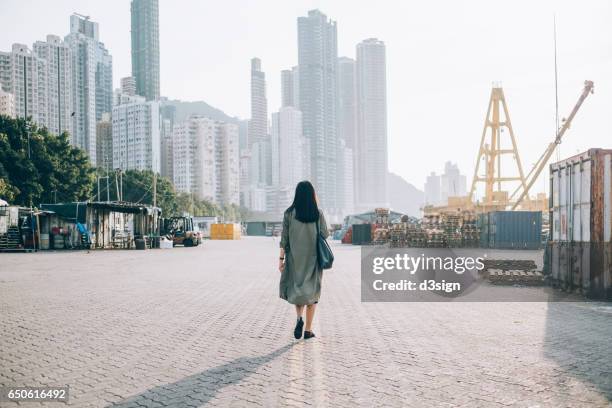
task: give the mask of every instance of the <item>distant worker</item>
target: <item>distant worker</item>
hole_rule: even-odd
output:
[[[280,256],[279,269],[281,273],[280,284],[280,297],[294,305],[297,315],[297,320],[294,332],[294,337],[299,340],[303,335],[305,340],[315,337],[312,326],[316,305],[320,298],[322,271],[317,262],[317,229],[325,239],[329,234],[326,222],[322,212],[318,209],[316,193],[310,181],[301,181],[297,185],[293,202],[284,214],[283,225],[280,244]],[[305,328],[302,315],[306,306],[306,317]]]

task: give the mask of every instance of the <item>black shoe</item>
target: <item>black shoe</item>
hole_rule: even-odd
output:
[[[300,317],[296,324],[294,331],[294,336],[296,339],[300,339],[302,336],[302,332],[304,324],[303,319]]]
[[[314,333],[315,332],[309,331],[304,331],[304,338],[305,340],[316,337]]]

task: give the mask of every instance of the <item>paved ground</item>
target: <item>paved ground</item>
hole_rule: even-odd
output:
[[[277,243],[270,238],[249,238],[238,241],[212,241],[199,248],[176,248],[172,250],[12,254],[0,254],[0,385],[70,385],[70,407],[198,406],[366,406],[494,406],[549,407],[610,406],[612,397],[612,306],[603,304],[517,303],[360,303],[359,247],[335,246],[337,268],[325,273],[323,294],[314,330],[319,338],[306,342],[292,340],[293,312],[288,304],[278,298]]]

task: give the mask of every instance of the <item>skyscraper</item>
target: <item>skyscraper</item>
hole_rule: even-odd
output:
[[[55,135],[65,131],[72,133],[71,113],[73,108],[71,88],[72,83],[71,52],[67,44],[58,37],[53,35],[48,35],[46,41],[38,41],[34,43],[32,51],[25,44],[13,44],[11,51],[0,53],[0,85],[8,92],[13,95],[13,105],[14,115],[18,117],[30,117],[37,125],[46,127]]]
[[[160,172],[161,176],[173,181],[173,150],[174,148],[173,141],[172,120],[163,118],[162,114],[160,134],[161,142],[161,146],[160,161],[161,159]]]
[[[265,73],[261,71],[261,61],[258,57],[251,60],[251,119],[248,126],[248,146],[251,151],[251,159],[255,161],[258,165],[254,167],[254,174],[250,174],[250,178],[252,186],[265,185],[269,185],[271,180],[270,143],[268,133],[268,111],[266,91],[266,84]]]
[[[92,163],[96,164],[96,122],[102,119],[102,114],[112,110],[113,93],[112,84],[112,59],[103,43],[99,41],[98,24],[90,20],[88,16],[73,14],[70,18],[70,32],[65,39],[71,50],[72,64],[72,97],[73,103],[72,128],[73,132],[72,143],[86,151]]]
[[[137,95],[136,86],[136,81],[134,77],[131,76],[120,78],[121,93],[131,96]]]
[[[72,64],[70,48],[60,37],[53,35],[48,35],[45,41],[38,41],[33,44],[33,52],[40,58],[46,61],[46,66],[47,100],[46,105],[47,111],[46,126],[53,133],[58,134],[66,131],[72,134],[72,123],[71,116],[73,109],[72,96]]]
[[[4,91],[12,94],[14,99],[14,109],[16,117],[31,117],[34,122],[41,126],[47,126],[48,110],[47,111],[48,94],[47,68],[45,60],[39,57],[23,44],[13,44],[11,51],[0,53],[0,81]]]
[[[281,71],[281,106],[284,107],[290,106],[299,109],[299,71],[297,66],[294,66],[291,70],[287,69]]]
[[[342,199],[339,195],[338,183],[344,183],[337,176],[338,142],[336,130],[337,122],[337,29],[336,22],[330,20],[318,10],[310,10],[307,17],[298,17],[298,24],[299,107],[303,115],[303,134],[310,141],[311,150],[311,176],[320,198],[322,207],[330,214],[330,218],[339,218],[342,210]]]
[[[440,201],[444,204],[448,203],[448,197],[461,197],[466,196],[466,176],[461,174],[456,163],[448,161],[445,164],[444,172],[440,177]]]
[[[136,83],[136,93],[144,97],[148,100],[159,100],[160,96],[160,61],[159,38],[159,9],[158,0],[132,0],[131,5],[131,42],[132,64],[132,75],[135,79]]]
[[[338,134],[340,138],[344,139],[347,147],[354,148],[357,130],[356,123],[356,96],[355,73],[355,60],[347,57],[341,57],[338,59],[339,83],[339,98],[338,121]]]
[[[302,115],[300,111],[291,106],[287,106],[272,114],[271,142],[272,150],[272,178],[274,186],[287,187],[294,189],[298,182],[308,177],[306,173],[308,156],[307,157],[308,147],[302,132]]]
[[[362,210],[388,206],[387,193],[388,158],[387,151],[387,112],[386,89],[386,55],[385,44],[377,39],[371,38],[363,41],[357,45],[356,74],[357,104],[357,123],[356,158],[355,165],[356,169],[357,191],[356,204]]]
[[[424,188],[424,197],[425,205],[431,205],[435,206],[440,205],[441,194],[440,193],[440,176],[435,173],[436,172],[432,172],[427,176]]]

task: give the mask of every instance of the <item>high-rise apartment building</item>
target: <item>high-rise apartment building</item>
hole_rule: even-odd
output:
[[[47,87],[46,94],[47,98],[46,107],[47,110],[45,126],[54,134],[59,134],[65,131],[72,134],[72,114],[73,110],[72,91],[72,61],[70,47],[58,36],[52,35],[48,35],[45,41],[38,41],[33,44],[33,53],[41,59],[45,61],[46,71],[46,83]]]
[[[131,42],[132,64],[132,75],[135,79],[136,85],[136,93],[144,97],[148,100],[160,100],[160,55],[159,32],[159,7],[158,0],[132,0],[131,5]]]
[[[192,194],[199,199],[206,199],[221,205],[230,204],[239,204],[240,197],[239,184],[239,162],[238,129],[237,125],[217,121],[199,116],[191,116],[187,121],[174,125],[173,136],[173,179],[175,187],[178,191]]]
[[[447,203],[449,197],[461,197],[466,196],[466,176],[461,174],[456,163],[448,161],[445,164],[444,172],[440,177],[440,199],[443,204]]]
[[[24,44],[13,44],[11,51],[0,53],[0,81],[4,91],[12,94],[14,99],[15,117],[29,117],[40,126],[47,126],[48,120],[48,82],[46,61],[39,57]]]
[[[299,109],[299,70],[297,66],[295,66],[290,70],[281,70],[281,106],[284,107],[290,106]]]
[[[249,176],[251,185],[255,187],[269,185],[271,182],[271,163],[270,142],[268,132],[268,111],[266,91],[266,83],[265,74],[261,69],[261,60],[254,57],[251,61],[251,118],[248,127],[248,147],[251,151],[251,160],[258,165],[250,167],[254,170]]]
[[[10,52],[0,52],[0,84],[5,91],[13,95],[14,115],[18,117],[30,117],[39,126],[47,127],[50,132],[57,134],[67,131],[71,133],[72,128],[71,115],[73,107],[71,89],[72,70],[70,49],[58,36],[48,35],[46,41],[36,41],[31,51],[25,44],[14,44]]]
[[[311,178],[317,190],[322,206],[332,219],[341,217],[343,198],[339,196],[339,182],[337,164],[338,160],[337,113],[337,64],[338,60],[337,45],[337,29],[336,22],[330,20],[318,10],[311,10],[307,16],[298,18],[299,107],[303,115],[303,133],[310,143],[311,149]]]
[[[136,79],[132,76],[127,76],[129,77],[124,77],[120,79],[121,93],[126,95],[133,96],[137,95],[136,86]]]
[[[308,145],[307,140],[303,137],[302,126],[302,116],[301,112],[293,107],[290,106],[286,107],[282,107],[279,111],[272,114],[271,142],[272,148],[272,186],[288,187],[293,190],[298,182],[308,178],[306,171],[309,158],[308,155]]]
[[[356,71],[357,121],[357,133],[355,161],[356,171],[356,203],[359,210],[370,210],[377,207],[388,207],[387,186],[388,163],[387,144],[387,106],[386,83],[386,52],[385,45],[382,41],[371,38],[363,41],[357,45]]]
[[[436,172],[432,172],[427,176],[424,188],[424,205],[430,205],[435,206],[440,205],[441,201],[440,186],[440,176],[435,173]]]
[[[215,121],[215,168],[216,174],[215,201],[221,205],[239,205],[240,200],[239,179],[239,134],[238,125]]]
[[[338,87],[339,91],[338,106],[338,136],[345,141],[347,147],[353,149],[355,144],[357,130],[356,117],[357,113],[356,106],[355,62],[354,58],[340,57],[338,60]]]
[[[113,139],[111,115],[110,113],[104,113],[101,120],[97,122],[96,131],[97,138],[96,143],[96,160],[97,158],[96,166],[107,171],[113,170]]]
[[[161,161],[160,172],[161,176],[168,178],[169,180],[173,180],[173,168],[174,164],[173,159],[173,151],[174,147],[173,140],[172,120],[164,118],[162,114],[160,134],[161,140]]]
[[[81,148],[87,152],[92,163],[96,163],[96,122],[102,119],[102,114],[112,110],[113,93],[112,84],[112,58],[104,46],[99,40],[99,28],[96,22],[90,21],[89,17],[73,14],[70,18],[70,33],[64,38],[70,48],[72,59],[72,88],[73,112],[72,116],[73,144]]]
[[[13,93],[5,92],[0,84],[0,115],[3,115],[11,117],[15,117],[15,105]]]
[[[354,213],[355,205],[355,195],[354,190],[355,188],[354,153],[352,148],[346,146],[344,139],[340,139],[340,144],[339,148],[340,150],[339,167],[341,171],[339,175],[343,181],[341,186],[342,190],[340,192],[344,200],[344,205],[343,209],[346,215]]]
[[[113,168],[119,168],[125,170],[133,169],[140,170],[150,170],[159,174],[161,165],[160,152],[160,110],[158,101],[145,101],[144,97],[132,97],[140,99],[123,104],[114,106],[112,110],[112,130]]]

